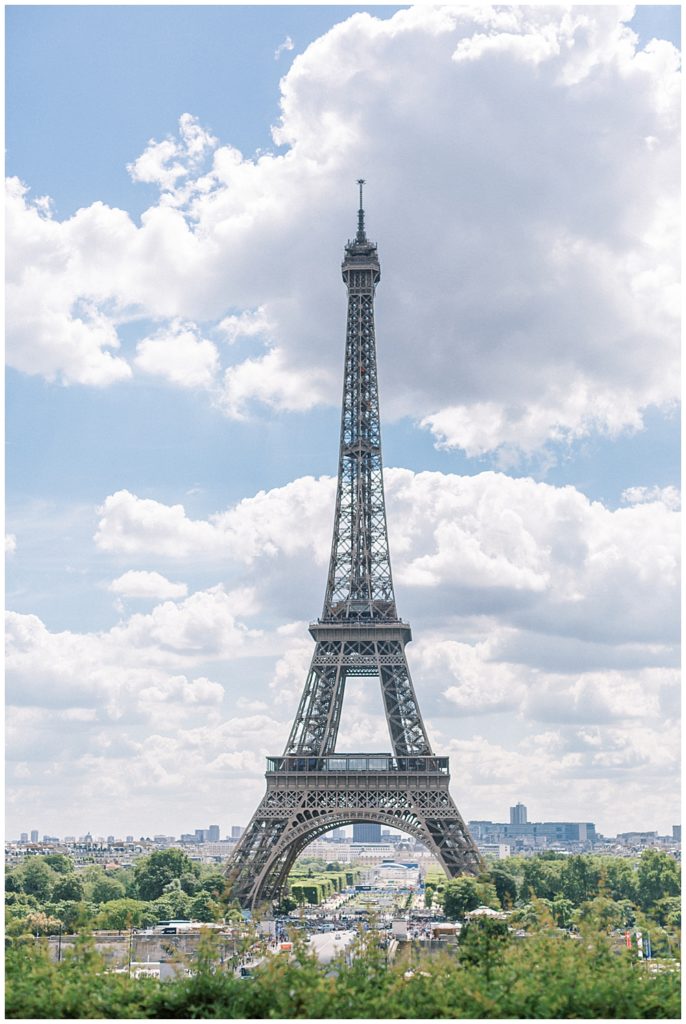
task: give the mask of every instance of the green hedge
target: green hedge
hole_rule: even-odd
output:
[[[678,1019],[680,1015],[680,978],[673,964],[655,974],[625,950],[614,950],[604,938],[590,933],[577,940],[550,932],[521,940],[503,936],[484,945],[475,941],[462,961],[445,953],[429,958],[413,957],[412,972],[407,972],[408,963],[386,964],[385,952],[372,935],[359,939],[353,964],[319,965],[298,942],[294,959],[270,955],[249,981],[238,979],[231,969],[218,969],[218,954],[208,943],[194,964],[194,976],[165,982],[105,973],[101,959],[85,944],[59,964],[50,961],[44,948],[30,944],[11,948],[7,953],[6,1014],[9,1019],[118,1019],[323,1019],[435,1019],[542,1019]]]

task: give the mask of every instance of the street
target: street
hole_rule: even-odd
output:
[[[343,930],[334,932],[319,932],[311,935],[309,941],[319,961],[323,963],[329,963],[333,958],[350,944],[354,938],[356,933],[352,930]]]

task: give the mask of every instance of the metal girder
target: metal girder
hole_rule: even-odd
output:
[[[266,793],[236,851],[231,879],[233,895],[244,905],[253,907],[262,902],[275,899],[280,895],[293,860],[307,844],[330,829],[365,821],[371,821],[402,830],[423,843],[434,853],[449,877],[462,872],[477,873],[481,866],[481,859],[449,792],[449,776],[444,771],[425,771],[343,772],[268,772]]]

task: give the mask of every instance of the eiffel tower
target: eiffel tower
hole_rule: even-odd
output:
[[[333,828],[361,822],[378,823],[404,831],[423,843],[435,855],[449,877],[481,870],[481,856],[449,792],[449,758],[433,753],[420,712],[405,655],[405,646],[411,639],[411,627],[397,615],[391,572],[383,484],[373,300],[381,270],[376,245],[366,238],[362,190],[364,180],[359,179],[360,203],[356,237],[345,245],[342,274],[348,295],[345,365],[337,490],[332,547],[322,616],[308,628],[316,644],[301,700],[283,755],[267,758],[266,793],[241,839],[226,870],[232,897],[245,907],[253,907],[280,896],[295,858],[313,840]],[[336,753],[335,748],[347,678],[356,676],[379,678],[393,753]]]

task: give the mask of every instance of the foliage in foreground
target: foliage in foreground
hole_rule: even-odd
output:
[[[293,960],[273,955],[247,981],[219,968],[209,936],[193,966],[195,975],[164,983],[103,972],[105,967],[86,940],[60,965],[49,960],[45,948],[21,944],[7,951],[6,1017],[10,1018],[298,1019],[431,1018],[611,1018],[679,1019],[679,973],[670,969],[653,975],[644,963],[636,962],[628,951],[613,949],[604,936],[588,933],[577,939],[547,930],[520,941],[504,935],[471,935],[463,945],[459,959],[446,953],[433,957],[413,958],[411,975],[406,962],[387,966],[385,952],[372,932],[360,937],[352,965],[321,966],[298,944]]]

